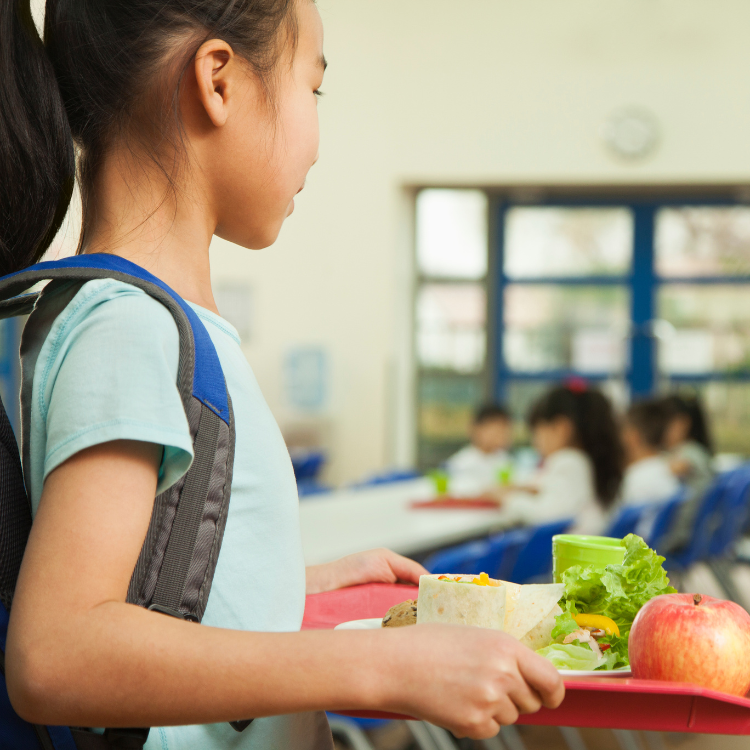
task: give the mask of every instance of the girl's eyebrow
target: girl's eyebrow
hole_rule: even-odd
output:
[[[321,55],[318,60],[318,64],[324,71],[328,68],[328,63],[324,55]]]

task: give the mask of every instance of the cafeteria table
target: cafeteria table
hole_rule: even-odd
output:
[[[750,735],[750,698],[743,698],[688,684],[615,677],[606,677],[565,679],[566,696],[561,706],[554,710],[543,708],[535,714],[520,716],[518,724],[601,728],[663,732],[682,732],[712,734]],[[303,629],[330,629],[345,621],[383,616],[390,606],[416,596],[417,587],[399,584],[366,584],[307,597]],[[407,719],[411,717],[364,710],[341,712],[360,717]]]
[[[304,557],[307,565],[324,563],[348,554],[376,547],[386,547],[405,555],[416,555],[500,530],[508,525],[507,516],[499,509],[439,509],[411,508],[411,502],[433,498],[434,490],[430,480],[422,478],[392,484],[353,489],[344,489],[307,497],[300,501],[300,519]]]

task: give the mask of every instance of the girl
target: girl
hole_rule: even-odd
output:
[[[607,397],[577,382],[568,386],[553,388],[533,406],[528,419],[535,447],[543,459],[542,467],[526,487],[508,488],[501,500],[511,521],[533,525],[566,518],[576,518],[575,533],[601,533],[605,520],[604,511],[616,500],[623,474],[623,452],[613,411]]]
[[[670,460],[670,466],[675,476],[690,486],[706,488],[713,478],[711,463],[713,449],[707,422],[702,406],[698,398],[675,395],[671,395],[663,400],[664,409],[667,413],[667,425],[664,433],[663,446]]]
[[[207,327],[221,361],[236,416],[236,454],[229,516],[203,624],[199,626],[125,603],[128,583],[149,523],[154,497],[184,474],[192,458],[189,432],[177,389],[178,335],[173,319],[161,305],[130,285],[105,279],[85,283],[55,321],[36,362],[31,410],[29,488],[35,518],[14,599],[6,651],[6,682],[15,709],[30,722],[95,727],[151,726],[148,748],[324,748],[332,745],[321,709],[387,709],[429,719],[461,735],[488,738],[521,713],[559,704],[564,692],[553,666],[502,633],[475,630],[468,639],[453,627],[419,627],[390,632],[299,632],[306,594],[369,581],[417,580],[423,568],[383,549],[305,570],[300,546],[295,486],[288,453],[230,325],[220,318],[210,291],[209,244],[214,234],[253,250],[273,244],[318,154],[317,100],[325,66],[321,18],[311,0],[47,0],[44,45],[35,34],[28,0],[0,0],[0,254],[5,274],[36,262],[52,239],[70,203],[76,156],[83,208],[80,253],[115,253],[148,269],[188,301]],[[224,722],[248,717],[257,719],[240,735]]]
[[[682,396],[676,394],[663,398],[663,405],[667,414],[667,423],[662,446],[666,453],[670,468],[675,477],[686,486],[686,496],[665,545],[665,549],[672,550],[681,548],[689,541],[692,534],[694,521],[702,498],[713,481],[714,473],[711,465],[713,450],[707,419],[699,399],[695,396]]]

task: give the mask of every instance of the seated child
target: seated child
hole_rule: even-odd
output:
[[[674,394],[663,400],[667,415],[667,424],[664,435],[662,447],[666,450],[672,472],[687,487],[687,497],[676,519],[665,545],[665,549],[669,551],[683,547],[691,537],[694,520],[704,494],[713,481],[714,475],[711,464],[713,450],[707,421],[701,403],[696,396],[682,396]]]
[[[651,400],[637,403],[631,406],[626,413],[622,433],[622,439],[625,451],[626,465],[621,495],[621,502],[626,505],[639,505],[652,502],[660,502],[671,498],[679,491],[680,483],[670,469],[668,460],[661,452],[661,446],[666,427],[668,415],[663,402]]]
[[[574,517],[573,533],[601,533],[605,522],[604,510],[616,500],[622,478],[622,448],[612,407],[608,399],[603,394],[580,383],[553,388],[533,406],[528,419],[535,447],[543,459],[543,464],[527,486],[514,486],[495,492],[510,521],[533,525]]]
[[[470,443],[447,460],[445,466],[455,490],[462,494],[480,493],[499,484],[498,474],[510,466],[512,459],[509,451],[512,444],[512,422],[509,412],[502,406],[495,404],[484,404],[476,413],[470,431]]]

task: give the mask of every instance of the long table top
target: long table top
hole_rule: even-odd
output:
[[[377,547],[387,547],[401,554],[413,555],[499,530],[507,526],[507,518],[501,510],[473,509],[416,509],[409,507],[412,501],[432,498],[434,491],[431,482],[425,478],[386,485],[354,489],[345,489],[304,498],[300,501],[300,517],[303,549],[306,564],[310,565],[323,563],[351,553]]]

